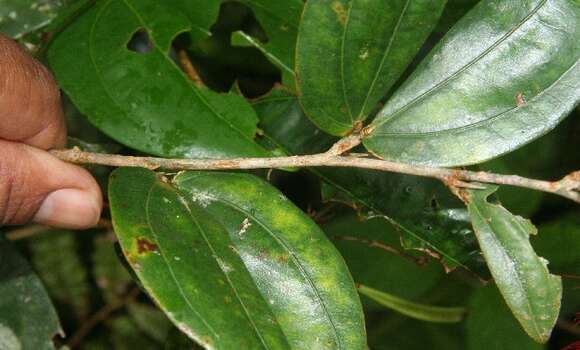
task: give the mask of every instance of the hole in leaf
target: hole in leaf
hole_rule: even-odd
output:
[[[252,98],[261,96],[269,92],[275,84],[281,81],[281,72],[266,58],[262,52],[253,47],[231,46],[231,37],[236,31],[241,31],[256,38],[264,44],[269,40],[250,8],[238,2],[222,2],[218,19],[210,29],[212,36],[201,42],[192,42],[188,33],[180,35],[173,41],[173,46],[178,55],[181,54],[189,63],[180,62],[180,66],[191,78],[191,64],[199,78],[201,83],[213,90],[219,92],[229,92],[233,87],[238,89],[245,97]]]
[[[140,54],[146,54],[152,50],[153,46],[148,34],[146,30],[141,28],[134,33],[126,45],[127,49],[133,52]]]

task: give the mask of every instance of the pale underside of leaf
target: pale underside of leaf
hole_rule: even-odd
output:
[[[507,304],[526,332],[535,340],[539,342],[547,342],[558,316],[562,293],[562,286],[560,278],[549,273],[547,266],[548,262],[536,255],[529,241],[530,234],[535,234],[535,228],[530,222],[512,214],[498,204],[489,203],[486,198],[497,190],[497,186],[490,186],[484,190],[469,190],[467,198],[469,210],[476,235],[485,258],[496,283]]]

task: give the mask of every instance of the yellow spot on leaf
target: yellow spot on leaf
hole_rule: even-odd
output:
[[[336,13],[338,21],[343,25],[346,25],[347,17],[347,12],[343,4],[339,1],[334,1],[331,6],[332,10]]]

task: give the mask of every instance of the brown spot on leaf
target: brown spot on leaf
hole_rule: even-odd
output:
[[[334,1],[331,6],[332,10],[336,13],[338,21],[344,26],[345,24],[346,26],[347,16],[347,12],[343,4],[339,1]]]
[[[279,256],[275,259],[280,263],[287,263],[288,259],[289,259],[289,255],[285,254],[283,254]]]
[[[516,95],[516,105],[519,107],[521,107],[525,105],[526,103],[524,96],[522,92],[521,92]]]
[[[149,254],[149,253],[158,251],[158,248],[156,244],[143,237],[139,237],[137,240],[137,251],[139,255]]]

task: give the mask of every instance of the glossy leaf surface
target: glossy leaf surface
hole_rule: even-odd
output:
[[[323,199],[344,202],[360,210],[367,216],[384,216],[394,224],[401,234],[405,247],[425,251],[439,258],[449,270],[462,266],[485,278],[488,273],[481,255],[467,214],[462,203],[452,196],[446,187],[435,180],[368,170],[350,169],[331,169],[318,168],[310,170],[321,178],[328,185],[323,192]],[[295,97],[286,93],[278,92],[253,103],[260,118],[260,128],[264,130],[264,138],[270,139],[287,154],[311,154],[325,151],[334,142],[334,138],[320,132],[301,111]]]
[[[162,2],[151,0],[112,0],[101,2],[94,8],[87,11],[56,38],[49,51],[49,61],[58,81],[79,109],[101,130],[119,142],[141,151],[162,156],[200,158],[219,158],[241,156],[263,156],[267,154],[263,149],[254,143],[257,119],[249,104],[241,97],[234,94],[218,94],[204,87],[193,84],[172,60],[170,53],[172,40],[180,33],[191,31],[194,39],[199,31],[186,11],[193,11],[190,6],[176,6],[171,2]],[[141,48],[131,46],[136,32],[141,32]]]
[[[488,197],[497,190],[497,186],[489,186],[484,190],[467,190],[466,198],[474,229],[484,256],[497,286],[509,307],[524,329],[534,340],[543,343],[547,341],[556,322],[560,308],[562,292],[561,278],[549,273],[546,260],[537,256],[530,242],[530,235],[538,233],[536,228],[527,220],[512,214],[500,205],[488,202]]]
[[[428,322],[447,323],[453,323],[460,322],[466,312],[465,308],[455,307],[442,307],[422,304],[403,299],[398,297],[369,287],[364,285],[359,285],[358,289],[360,293],[374,300],[384,306],[407,316]]]
[[[205,173],[186,173],[175,178],[176,186],[206,210],[224,226],[263,296],[267,300],[272,311],[293,349],[363,349],[366,343],[363,316],[358,296],[347,268],[342,258],[315,223],[272,186],[253,176],[245,174]]]
[[[58,334],[64,335],[60,325],[57,315],[42,283],[23,257],[16,251],[14,247],[0,236],[0,349],[36,349],[41,350],[56,349],[51,339]]]
[[[297,70],[301,102],[306,113],[319,128],[333,135],[344,135],[365,119],[381,98],[385,96],[415,55],[437,22],[445,4],[445,0],[395,0],[391,1],[377,0],[311,0],[306,3],[300,28],[297,49]]]
[[[176,177],[171,183],[164,181],[152,172],[140,169],[119,169],[113,175],[110,188],[111,205],[115,227],[126,257],[150,295],[180,329],[208,348],[224,349],[235,348],[319,348],[362,349],[365,343],[362,313],[353,283],[341,258],[315,225],[276,190],[250,175],[213,173],[185,173]]]
[[[12,38],[17,39],[25,35],[41,28],[49,24],[57,15],[63,1],[66,2],[65,0],[0,0],[0,32]]]
[[[294,63],[296,42],[302,9],[304,5],[302,0],[288,0],[282,1],[260,0],[241,0],[241,2],[252,9],[258,21],[263,28],[267,37],[267,42],[263,42],[258,39],[244,32],[240,31],[233,33],[232,40],[234,45],[254,46],[264,53],[267,58],[281,70],[283,83],[290,88],[294,90],[295,84]]]
[[[479,3],[452,28],[384,107],[372,124],[372,133],[364,142],[365,146],[374,153],[389,160],[436,166],[451,166],[477,163],[511,151],[551,130],[573,109],[580,99],[580,43],[577,39],[580,35],[580,4],[573,0],[520,0],[514,1],[492,0]]]
[[[287,349],[288,345],[281,330],[239,256],[232,248],[232,243],[223,227],[188,197],[150,171],[142,169],[119,169],[112,174],[109,195],[115,229],[125,256],[153,300],[166,312],[168,316],[182,331],[207,348],[224,349],[237,347],[248,348],[271,348]]]

